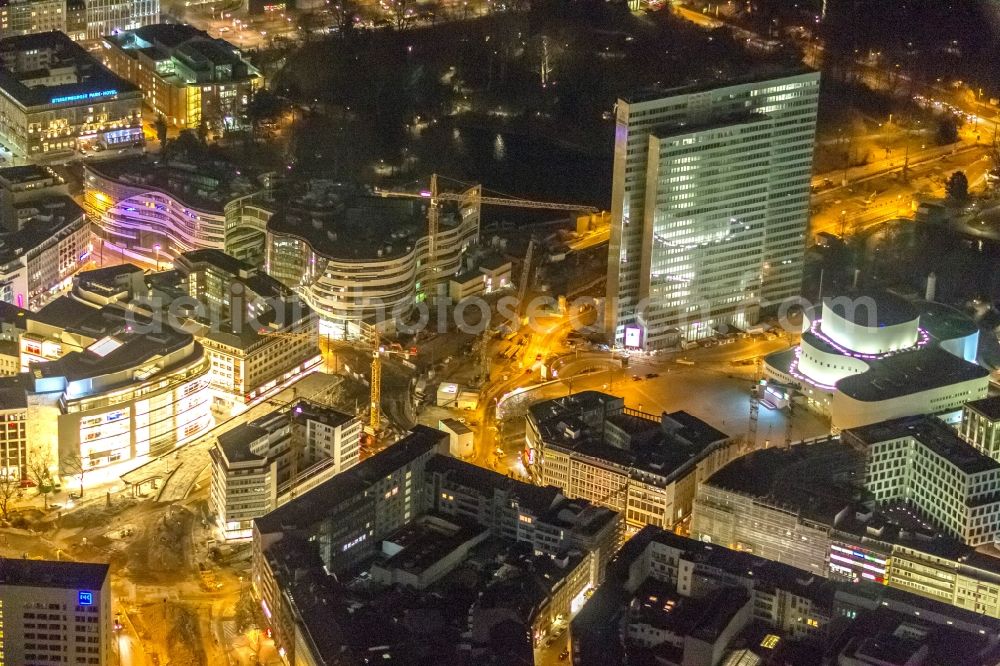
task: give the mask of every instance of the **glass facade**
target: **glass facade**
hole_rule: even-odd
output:
[[[805,231],[808,220],[811,166],[819,79],[818,73],[802,73],[779,79],[737,84],[638,101],[618,101],[612,196],[612,219],[606,320],[609,334],[619,346],[626,343],[625,328],[643,330],[631,340],[647,349],[663,348],[685,340],[705,339],[726,326],[744,327],[755,322],[760,308],[799,294]]]

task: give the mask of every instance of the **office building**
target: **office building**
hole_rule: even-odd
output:
[[[0,6],[0,38],[55,31],[66,32],[66,0],[8,0]]]
[[[90,228],[83,211],[67,193],[65,181],[46,167],[24,166],[0,168],[0,300],[21,307],[37,310],[68,289],[74,275],[91,261],[91,247]]]
[[[1000,397],[995,396],[972,401],[964,405],[959,430],[959,434],[965,441],[995,460],[1000,461]]]
[[[986,396],[989,372],[976,364],[979,334],[977,325],[961,313],[945,305],[924,301],[910,302],[887,292],[863,292],[825,298],[821,306],[805,310],[800,346],[766,356],[764,366],[765,377],[781,392],[791,392],[800,404],[830,417],[833,432],[894,418],[920,414],[957,413],[963,404]]]
[[[156,162],[151,159],[136,157],[88,163],[84,169],[84,207],[99,240],[96,250],[101,256],[121,257],[123,261],[137,261],[146,266],[169,268],[181,253],[200,249],[225,249],[227,228],[224,208],[231,200],[257,190],[258,186],[236,165],[215,161],[191,163],[181,162]]]
[[[212,505],[218,526],[226,539],[249,539],[252,535],[252,520],[268,513],[298,495],[357,464],[360,460],[360,442],[362,431],[360,419],[311,403],[301,401],[289,409],[277,410],[218,436],[215,447],[210,451],[212,463]]]
[[[696,486],[726,462],[732,453],[730,437],[685,412],[664,413],[660,418],[626,408],[623,399],[593,390],[532,405],[527,412],[525,463],[539,484],[559,487],[568,497],[581,498],[622,512],[629,526],[655,525],[670,529],[690,514]]]
[[[62,32],[46,32],[2,39],[0,43],[0,144],[11,153],[15,164],[68,157],[82,149],[130,146],[144,142],[141,124],[141,91],[103,66]]]
[[[742,329],[756,321],[759,309],[799,295],[809,209],[811,169],[820,74],[804,70],[792,73],[758,75],[737,81],[693,85],[679,89],[638,94],[617,102],[612,195],[612,214],[605,322],[608,336],[616,345],[651,350],[712,336],[729,326]]]
[[[25,390],[25,379],[21,377],[2,377],[0,381],[0,477],[24,480],[28,478],[28,461],[29,455],[27,433],[28,405]]]
[[[379,659],[410,659],[430,652],[439,661],[449,661],[461,641],[486,658],[498,650],[515,650],[524,655],[581,607],[590,589],[597,585],[622,536],[621,521],[616,513],[581,500],[567,500],[556,488],[535,486],[447,457],[448,435],[419,425],[399,442],[254,521],[252,582],[277,643],[292,663],[330,663],[332,659],[377,654]],[[359,576],[371,585],[363,598],[353,595],[351,579]],[[412,624],[416,616],[434,618],[431,634]],[[513,631],[499,634],[509,622]],[[332,575],[342,581],[334,587]]]
[[[996,662],[1000,657],[999,620],[872,583],[825,580],[797,568],[647,527],[626,543],[607,570],[606,579],[572,623],[572,660],[578,666],[599,663],[652,663],[697,666],[760,664],[835,664],[843,666],[882,664],[962,664],[970,666]]]
[[[467,191],[468,199],[460,204],[442,202],[438,211],[439,227],[432,258],[430,240],[427,234],[429,209],[425,199],[384,198],[341,184],[311,180],[303,190],[291,192],[289,203],[277,210],[267,223],[266,272],[298,291],[320,318],[320,333],[336,338],[355,337],[365,334],[361,325],[377,324],[389,330],[410,315],[417,303],[446,295],[448,278],[460,269],[465,251],[478,242],[479,220],[478,186]]]
[[[866,451],[835,439],[792,446],[788,449],[772,448],[753,452],[730,463],[698,487],[690,529],[691,538],[792,565],[812,574],[852,582],[869,581],[994,618],[1000,618],[1000,560],[987,549],[972,547],[936,525],[911,504],[898,500],[874,504],[865,486]],[[938,492],[929,483],[927,493]]]
[[[204,121],[209,128],[219,132],[240,127],[244,124],[246,103],[256,91],[263,88],[264,80],[259,71],[245,59],[237,48],[224,40],[211,38],[207,33],[185,24],[155,24],[107,35],[102,40],[101,56],[105,64],[115,73],[139,87],[144,93],[145,104],[153,113],[162,115],[168,123],[183,128],[197,128]]]
[[[80,273],[75,281],[72,294],[77,301],[100,309],[111,304],[164,321],[175,320],[186,331],[192,333],[204,350],[211,367],[209,378],[216,408],[226,411],[257,400],[318,366],[321,360],[315,337],[316,318],[294,293],[269,276],[217,250],[200,250],[182,254],[177,260],[175,270],[146,275],[138,266],[126,264]]]
[[[843,435],[844,441],[863,450],[866,456],[866,487],[878,503],[903,502],[945,533],[970,546],[989,544],[1000,538],[1000,463],[961,439],[956,432],[939,420],[931,417],[912,417],[883,422],[846,431]]]
[[[85,0],[85,40],[98,40],[106,36],[154,24],[160,23],[160,0]]]
[[[114,663],[112,601],[108,564],[0,558],[0,663],[7,665],[50,664],[65,663],[92,666],[109,666]]]

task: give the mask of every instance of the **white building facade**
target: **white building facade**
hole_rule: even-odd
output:
[[[612,215],[605,323],[608,335],[618,345],[653,350],[714,335],[717,329],[730,325],[742,328],[755,322],[761,306],[799,295],[809,201],[819,79],[817,72],[803,72],[777,78],[714,86],[696,86],[617,102],[612,197]]]

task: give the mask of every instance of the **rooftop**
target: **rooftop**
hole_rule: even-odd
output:
[[[263,534],[303,528],[322,519],[328,509],[332,508],[356,495],[362,494],[372,485],[383,479],[387,475],[422,456],[440,448],[447,435],[440,431],[417,424],[408,435],[388,448],[335,476],[268,514],[255,520],[256,529]]]
[[[63,377],[68,382],[135,370],[144,364],[154,362],[193,343],[196,355],[202,355],[201,345],[194,343],[191,335],[164,326],[161,330],[147,333],[122,331],[113,336],[101,336],[111,343],[99,350],[97,342],[82,351],[73,351],[56,360],[33,364],[30,371],[37,378]],[[191,356],[186,356],[181,360],[161,368],[150,369],[145,379],[150,378],[161,372],[168,371],[177,365],[190,362]],[[122,379],[121,384],[140,380],[137,372],[129,372],[128,377]]]
[[[912,303],[894,294],[884,291],[868,291],[823,298],[824,309],[828,309],[840,317],[860,326],[869,327],[880,327],[891,326],[913,321],[919,317],[919,313]]]
[[[22,222],[18,230],[0,234],[0,264],[16,259],[50,239],[67,235],[81,228],[73,223],[84,223],[84,210],[69,196],[68,195],[45,196],[17,206],[17,215]],[[80,257],[73,257],[77,261]]]
[[[666,483],[688,469],[717,445],[729,439],[727,435],[686,412],[663,413],[660,418],[625,408],[622,399],[595,391],[587,391],[573,396],[541,402],[529,407],[529,413],[545,446],[559,447],[596,461],[630,469],[630,473],[650,483]]]
[[[166,162],[159,161],[155,156],[127,156],[86,163],[86,170],[102,178],[113,181],[141,190],[160,191],[193,208],[213,214],[222,215],[225,204],[235,197],[250,193],[257,187],[252,181],[252,175],[236,165],[219,160],[208,159],[189,162],[177,160]]]
[[[964,313],[952,307],[939,303],[927,301],[918,301],[913,304],[920,310],[920,326],[928,332],[932,339],[939,341],[944,341],[975,334],[979,329],[975,321]]]
[[[997,395],[973,401],[966,403],[965,407],[975,412],[992,421],[1000,420],[1000,395]]]
[[[62,32],[54,31],[5,38],[0,40],[0,87],[23,107],[44,106],[74,102],[79,105],[93,105],[95,100],[106,101],[126,95],[140,99],[142,94],[137,87],[112,72]],[[50,57],[46,59],[50,66],[68,66],[74,69],[76,82],[51,85],[27,85],[20,80],[48,73],[23,70],[20,63],[23,55],[38,51],[49,52]]]
[[[26,165],[22,166],[12,166],[0,168],[0,182],[21,185],[33,182],[44,181],[51,179],[62,180],[54,171],[47,167],[36,165]]]
[[[769,448],[754,451],[729,463],[706,480],[705,485],[765,500],[772,504],[785,507],[794,512],[801,512],[804,517],[833,525],[835,516],[843,509],[859,499],[860,487],[864,480],[864,455],[837,439],[813,444],[801,444],[785,448]]]
[[[423,198],[409,199],[393,198],[378,196],[359,187],[325,181],[314,180],[306,184],[304,188],[270,218],[267,225],[268,231],[294,236],[305,241],[318,253],[329,258],[348,262],[395,258],[406,255],[427,232],[426,210],[429,202]],[[440,219],[443,228],[457,224],[456,206],[451,203],[444,203]]]
[[[518,499],[519,505],[530,509],[537,515],[541,515],[555,505],[556,501],[562,497],[560,489],[553,486],[539,486],[517,480],[491,470],[467,463],[447,455],[436,455],[427,464],[425,470],[427,474],[438,473],[467,487],[474,488],[480,492],[491,488],[496,491],[509,493]]]
[[[871,402],[886,400],[976,379],[986,380],[989,375],[988,371],[976,364],[967,362],[939,348],[925,348],[888,356],[873,362],[869,361],[870,369],[863,373],[846,377],[837,382],[837,390],[858,401]]]
[[[1000,467],[1000,463],[991,458],[960,438],[953,429],[937,418],[930,416],[914,416],[890,420],[845,431],[845,441],[868,446],[895,439],[912,438],[952,464],[966,474],[975,474]]]
[[[818,73],[798,63],[763,63],[755,66],[753,70],[740,75],[722,79],[700,80],[691,82],[684,85],[670,88],[654,88],[635,92],[622,98],[627,104],[640,104],[683,95],[714,90],[721,90],[730,87],[766,82],[787,77]]]
[[[0,585],[93,590],[98,590],[103,587],[109,573],[109,565],[105,563],[91,563],[64,561],[44,561],[24,559],[0,558]]]

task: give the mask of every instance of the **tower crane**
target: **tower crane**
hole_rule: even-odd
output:
[[[462,203],[472,203],[530,209],[554,210],[584,213],[595,213],[600,212],[595,207],[583,205],[548,202],[511,197],[482,195],[482,186],[476,186],[463,193],[441,192],[438,187],[438,174],[432,174],[430,181],[430,189],[417,192],[410,192],[381,189],[376,189],[375,194],[383,197],[421,199],[429,199],[428,222],[429,252],[432,266],[437,257],[436,246],[436,238],[439,230],[440,216],[440,202],[451,201]]]
[[[475,186],[462,193],[441,192],[438,185],[439,176],[433,173],[430,179],[430,189],[417,192],[410,192],[380,189],[375,190],[376,195],[389,198],[425,199],[430,202],[427,216],[430,263],[434,267],[437,257],[437,239],[440,223],[440,204],[447,201],[501,206],[530,209],[552,210],[583,213],[598,213],[598,208],[584,205],[548,202],[503,196],[483,196],[481,186]],[[380,336],[376,329],[371,347],[372,359],[371,365],[370,410],[369,425],[374,434],[379,431],[381,415],[381,361],[384,354],[406,354],[406,352],[383,348],[380,343]],[[301,339],[304,335],[319,340],[328,337],[315,333],[269,333],[274,336]],[[532,258],[534,241],[532,240],[526,260],[529,269]],[[526,284],[519,286],[519,294],[522,301]],[[486,354],[486,343],[481,353]],[[523,276],[522,283],[527,283]]]
[[[380,428],[381,412],[381,361],[383,355],[403,355],[408,357],[411,352],[400,349],[388,349],[382,346],[379,330],[375,327],[370,348],[372,356],[370,390],[370,406],[369,425],[373,434],[379,432]],[[300,333],[275,332],[264,334],[269,337],[299,340],[308,339],[316,341],[326,340],[329,351],[330,345],[329,336],[318,332]]]

